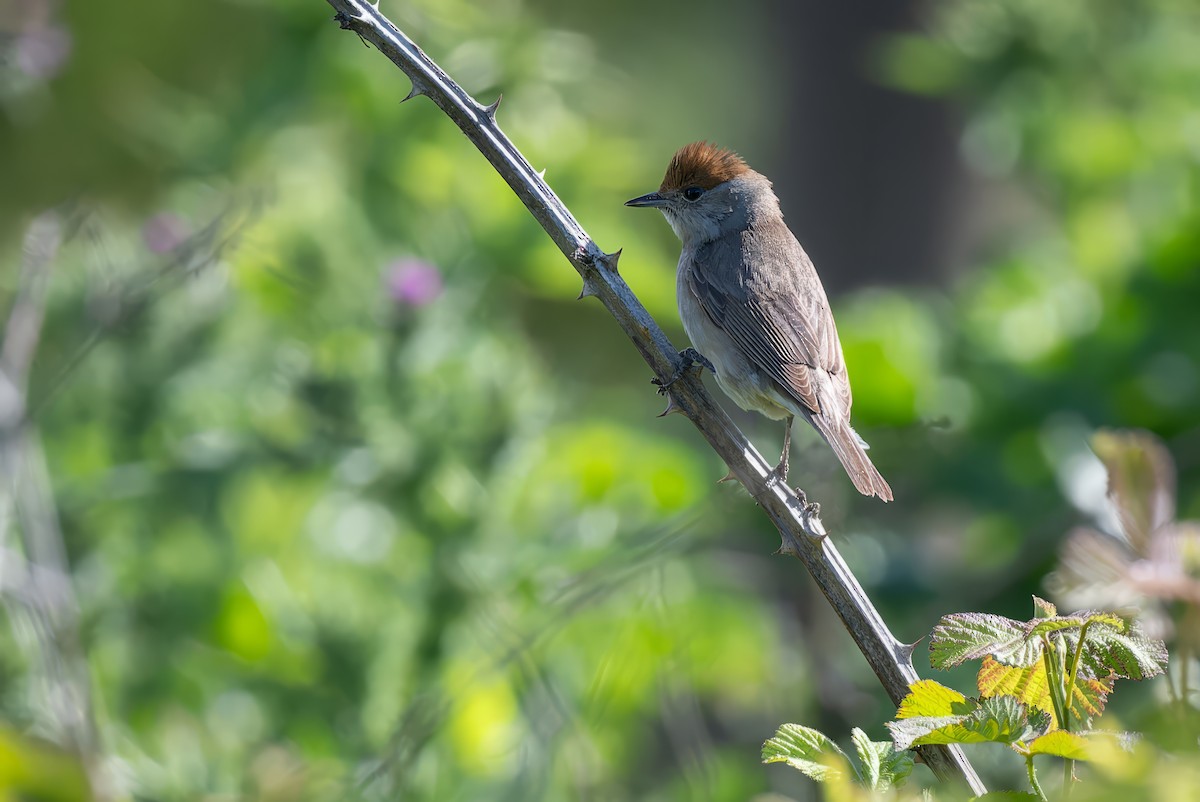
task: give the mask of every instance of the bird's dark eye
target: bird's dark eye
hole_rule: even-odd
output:
[[[693,186],[685,189],[683,192],[684,197],[689,201],[696,201],[704,194],[704,190],[699,187]]]

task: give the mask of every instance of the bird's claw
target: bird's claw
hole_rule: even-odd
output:
[[[671,378],[665,381],[657,378],[651,379],[651,383],[657,386],[659,395],[664,395],[672,385],[678,381],[693,367],[707,368],[712,373],[716,373],[715,367],[709,360],[693,348],[689,347],[678,353],[682,363]]]
[[[805,491],[800,487],[796,487],[794,491],[800,503],[803,510],[808,514],[814,516],[819,516],[820,510],[820,506],[819,502],[810,502],[807,498]]]

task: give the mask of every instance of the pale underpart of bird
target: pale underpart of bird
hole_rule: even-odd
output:
[[[783,454],[774,474],[786,482],[792,422],[797,414],[807,420],[832,448],[859,493],[892,501],[892,490],[866,454],[867,445],[850,425],[851,389],[837,330],[823,286],[809,257],[785,223],[770,181],[747,165],[738,154],[703,141],[684,146],[673,156],[658,191],[627,201],[628,206],[659,208],[683,244],[677,275],[678,306],[684,328],[694,347],[712,364],[719,387],[743,409],[786,421]]]

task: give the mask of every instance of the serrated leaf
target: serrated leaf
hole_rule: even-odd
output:
[[[1151,538],[1158,529],[1171,521],[1175,514],[1175,467],[1170,455],[1160,441],[1148,432],[1101,430],[1092,438],[1092,447],[1108,471],[1108,493],[1115,507],[1124,532],[1135,552],[1142,557],[1149,556]]]
[[[880,774],[881,778],[887,778],[889,784],[876,790],[886,790],[890,788],[903,786],[914,769],[914,756],[912,752],[907,750],[896,750],[893,744],[887,744],[889,752],[882,762]]]
[[[982,743],[988,740],[980,734],[971,732],[960,723],[963,717],[951,716],[949,717],[917,717],[893,721],[886,724],[897,750],[907,750],[917,745],[934,744],[951,744]]]
[[[1034,594],[1033,599],[1035,613],[1035,617],[1040,618],[1052,618],[1057,616],[1057,609],[1054,604],[1039,597]]]
[[[1027,623],[1028,628],[1028,637],[1037,637],[1062,630],[1081,627],[1086,619],[1082,617],[1069,616],[1063,617],[1059,616],[1052,618],[1036,618]]]
[[[1028,708],[1027,734],[1024,738],[1038,737],[1053,729],[1054,725],[1052,713],[1036,708]]]
[[[1124,618],[1116,613],[1104,611],[1082,611],[1074,615],[1086,615],[1089,624],[1101,624],[1110,627],[1120,633],[1125,634],[1130,631],[1130,623]]]
[[[1022,668],[1006,666],[986,656],[975,680],[982,698],[1004,695],[1011,695],[1028,706],[1050,717],[1052,724],[1054,712],[1043,661]],[[1072,718],[1085,729],[1090,723],[1091,719],[1103,712],[1108,696],[1112,689],[1114,680],[1106,675],[1103,680],[1081,676],[1077,678],[1071,708]],[[1031,713],[1031,727],[1035,724]]]
[[[816,781],[822,782],[843,776],[848,762],[847,757],[833,741],[819,731],[796,724],[783,724],[777,731],[775,736],[763,743],[761,757],[763,764],[784,762]]]
[[[860,782],[866,787],[875,791],[880,781],[880,770],[883,757],[863,730],[856,727],[852,729],[852,739],[859,761],[859,768],[857,772]],[[888,751],[892,751],[893,745],[889,743],[881,743]]]
[[[1104,625],[1095,625],[1088,630],[1081,659],[1082,665],[1089,677],[1104,677],[1111,673],[1117,677],[1139,680],[1159,675],[1165,671],[1169,654],[1162,640],[1146,638],[1136,631],[1128,633],[1120,632]]]
[[[1097,611],[1081,611],[1068,616],[1057,616],[1050,618],[1041,618],[1028,622],[1028,637],[1041,637],[1042,635],[1068,629],[1078,629],[1084,626],[1099,623],[1104,624],[1120,632],[1126,631],[1128,625],[1121,617],[1113,613]]]
[[[1056,730],[1039,737],[1027,744],[1025,753],[1032,755],[1051,755],[1074,760],[1090,760],[1090,754],[1087,747],[1086,738],[1081,735],[1063,730]]]
[[[908,749],[915,746],[956,743],[961,744],[995,742],[1008,744],[1020,739],[1027,731],[1026,707],[1011,697],[998,697],[980,702],[972,712],[964,716],[932,717],[918,717],[893,721],[887,724],[897,749]]]
[[[940,669],[952,668],[968,660],[978,659],[990,654],[1006,665],[1029,665],[1040,658],[1042,647],[1041,641],[1027,641],[1024,623],[1000,616],[980,613],[959,613],[943,617],[931,634],[931,666]]]
[[[959,692],[935,681],[926,679],[912,684],[909,689],[909,694],[903,699],[895,717],[901,719],[920,717],[958,716],[965,715],[975,709],[976,704]]]
[[[978,708],[962,722],[964,726],[985,736],[987,740],[1002,743],[1011,743],[1026,736],[1028,721],[1027,707],[1012,696],[999,696],[981,700]]]
[[[853,728],[852,738],[860,764],[858,775],[861,784],[871,791],[882,792],[902,784],[913,769],[913,755],[907,751],[898,751],[892,742],[873,742],[860,728]]]

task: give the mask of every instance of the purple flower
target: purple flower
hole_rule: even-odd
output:
[[[165,253],[174,249],[184,242],[190,235],[190,228],[185,220],[171,212],[162,212],[148,219],[142,227],[142,237],[148,249],[155,253]]]
[[[28,76],[45,81],[51,79],[60,71],[71,51],[72,43],[70,35],[65,29],[57,27],[44,27],[25,31],[17,37],[15,49],[15,62],[18,68]]]
[[[443,290],[443,281],[440,271],[433,264],[413,259],[402,259],[394,262],[386,269],[385,278],[388,294],[396,304],[411,307],[419,307],[427,305],[439,297]]]

